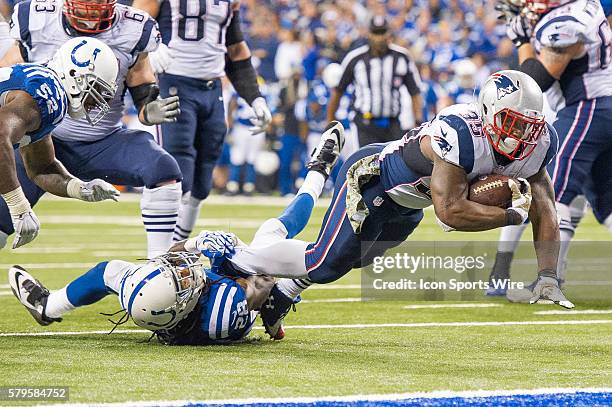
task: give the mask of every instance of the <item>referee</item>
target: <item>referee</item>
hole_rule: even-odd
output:
[[[405,85],[412,99],[412,109],[417,126],[422,122],[422,101],[420,93],[420,78],[416,67],[406,49],[391,43],[388,24],[384,16],[376,16],[370,21],[368,44],[355,49],[347,54],[342,63],[343,72],[338,86],[333,89],[327,112],[327,121],[334,120],[340,99],[350,84],[354,85],[354,98],[352,104],[355,115],[354,122],[357,128],[358,138],[360,146],[378,142],[386,142],[401,138],[402,132],[398,118],[401,111],[401,101],[400,88]]]

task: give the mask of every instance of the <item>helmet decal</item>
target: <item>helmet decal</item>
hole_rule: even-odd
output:
[[[91,63],[96,60],[98,53],[102,50],[98,48],[93,49],[92,58],[86,61],[82,61],[82,62],[77,60],[75,55],[78,49],[87,44],[87,40],[83,39],[81,43],[77,44],[73,49],[71,53],[71,59],[72,63],[79,67],[86,67]]]
[[[497,88],[497,99],[499,100],[505,96],[510,94],[518,90],[518,88],[512,81],[508,76],[501,74],[493,74],[491,76]]]

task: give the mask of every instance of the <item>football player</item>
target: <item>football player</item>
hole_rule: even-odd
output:
[[[117,260],[100,263],[61,289],[50,293],[43,285],[21,267],[15,266],[9,270],[9,281],[14,294],[39,324],[44,326],[60,321],[65,314],[78,307],[95,303],[110,294],[118,294],[120,305],[127,315],[117,323],[127,322],[130,316],[137,325],[155,332],[163,343],[199,345],[226,343],[243,339],[251,330],[258,310],[267,299],[274,282],[272,278],[235,272],[232,266],[221,268],[234,253],[266,247],[286,238],[292,238],[304,228],[332,167],[336,162],[344,141],[342,133],[337,131],[324,134],[309,164],[310,171],[293,201],[278,218],[269,219],[258,229],[249,247],[240,242],[230,233],[204,231],[196,237],[176,243],[170,252],[140,265]],[[212,266],[209,271],[197,263],[200,253],[209,258]]]
[[[23,177],[18,178],[15,167],[16,156],[20,158],[29,182],[36,184],[39,188],[58,196],[75,198],[91,202],[117,198],[119,193],[113,186],[98,178],[86,183],[72,176],[55,157],[50,134],[61,122],[66,114],[75,119],[85,117],[95,122],[103,118],[108,110],[108,102],[115,96],[118,66],[116,58],[110,49],[98,40],[80,37],[67,42],[59,48],[47,66],[35,64],[20,64],[7,68],[0,68],[0,158],[0,192],[9,214],[7,222],[17,232],[12,247],[17,248],[30,242],[38,235],[40,224],[22,189]],[[0,234],[0,250],[6,245],[6,235]],[[91,116],[94,111],[98,112],[95,118]],[[14,149],[19,149],[20,154],[16,155]]]
[[[521,70],[533,77],[544,92],[551,107],[556,113],[556,119],[553,125],[560,137],[560,147],[558,156],[548,169],[553,182],[560,227],[561,242],[557,277],[563,281],[569,245],[582,214],[584,205],[578,197],[584,194],[590,202],[597,220],[612,232],[612,191],[607,187],[610,176],[609,159],[612,143],[608,133],[612,123],[612,68],[611,64],[612,31],[599,1],[593,0],[568,1],[524,0],[519,8],[503,4],[507,20],[507,34],[517,47]],[[500,247],[491,278],[504,278],[508,275],[513,252],[522,232],[522,228],[513,228],[502,232]],[[531,295],[529,290],[508,292],[509,299],[516,301],[526,301]],[[572,211],[571,204],[575,201],[576,208]],[[500,295],[503,291],[489,293]]]
[[[51,0],[38,0],[18,2],[13,13],[11,34],[17,41],[0,62],[4,66],[25,61],[44,61],[51,57],[62,43],[76,36],[85,35],[103,41],[112,49],[119,62],[118,89],[106,115],[93,128],[86,118],[76,119],[68,118],[51,133],[57,157],[70,172],[83,179],[102,178],[114,184],[144,187],[141,202],[142,217],[147,234],[149,258],[166,252],[170,246],[181,197],[181,173],[176,161],[158,145],[147,132],[122,128],[121,118],[123,114],[125,92],[129,91],[139,112],[139,120],[148,125],[174,121],[180,112],[178,97],[159,98],[159,89],[148,60],[148,52],[157,49],[160,37],[156,22],[145,13],[111,0],[66,0],[62,3]],[[33,207],[45,192],[27,179],[24,163],[17,158],[17,171],[26,196]],[[8,210],[4,206],[0,211],[0,231],[5,234],[13,233]],[[92,114],[101,112],[95,109]]]
[[[177,161],[183,174],[183,197],[173,239],[177,241],[188,237],[192,231],[199,214],[202,201],[209,195],[212,185],[212,171],[222,151],[224,138],[227,133],[220,77],[226,75],[239,96],[247,102],[254,114],[250,131],[254,134],[263,133],[271,120],[271,113],[258,86],[256,72],[251,61],[251,53],[241,30],[239,0],[214,1],[190,0],[134,0],[134,6],[145,10],[158,19],[161,28],[163,45],[151,56],[158,73],[162,95],[180,95],[182,102],[182,113],[177,122],[162,125],[162,145]]]
[[[351,270],[371,264],[373,258],[400,244],[414,231],[423,217],[423,209],[433,204],[436,215],[444,231],[481,231],[509,225],[519,225],[528,219],[532,221],[538,265],[538,278],[530,300],[548,299],[566,308],[575,306],[561,293],[556,279],[559,233],[552,187],[545,166],[554,159],[558,145],[556,132],[552,126],[546,124],[542,115],[543,94],[533,79],[522,72],[507,70],[492,74],[483,85],[477,104],[451,106],[440,111],[433,120],[409,132],[401,139],[390,143],[369,145],[359,150],[344,163],[336,180],[334,196],[323,221],[317,241],[312,243],[292,239],[279,241],[264,247],[252,247],[239,250],[221,266],[238,273],[291,277],[279,281],[272,290],[268,303],[261,310],[262,319],[269,335],[279,339],[283,336],[282,320],[299,294],[311,284],[333,282]],[[507,209],[481,205],[467,199],[470,181],[491,173],[517,177],[522,185],[511,181],[512,205]],[[327,131],[342,132],[341,126],[337,125]]]

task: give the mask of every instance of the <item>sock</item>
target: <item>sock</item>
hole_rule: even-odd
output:
[[[284,211],[278,218],[284,225],[288,232],[288,239],[292,238],[301,232],[308,222],[313,208],[321,193],[325,182],[325,177],[320,173],[316,171],[309,171],[305,179],[296,196]]]
[[[605,219],[604,224],[605,228],[606,227],[609,232],[612,232],[612,215],[610,215]]]
[[[1,231],[0,232],[0,250],[4,248],[5,247],[7,242],[8,236],[7,234]]]
[[[311,280],[307,279],[281,279],[276,283],[277,287],[281,292],[289,297],[289,298],[294,299],[299,295],[306,289],[313,284]]]
[[[252,164],[247,163],[246,165],[245,182],[254,184],[256,181],[256,171],[254,165]]]
[[[502,280],[506,279],[510,277],[510,269],[514,253],[515,252],[502,252],[498,251],[496,255],[495,262],[491,272],[489,280]]]
[[[174,231],[173,239],[175,242],[189,238],[199,216],[201,204],[202,201],[196,198],[192,197],[190,192],[187,192],[182,198],[180,206],[178,219]]]
[[[240,179],[241,166],[232,164],[230,166],[229,177],[229,181],[233,181],[234,182],[239,183]]]
[[[144,188],[141,200],[141,209],[143,221],[147,235],[148,247],[147,257],[152,258],[158,256],[167,252],[172,243],[172,238],[177,219],[181,198],[181,182],[173,184],[167,185],[151,189]]]
[[[62,289],[52,292],[48,298],[45,310],[45,316],[52,318],[59,318],[77,307],[91,304],[100,300],[111,292],[106,286],[104,279],[104,274],[108,262],[101,262],[84,274],[74,280]]]
[[[528,224],[525,223],[521,225],[511,226],[507,226],[502,228],[498,244],[498,252],[509,252],[514,253],[516,250],[520,241],[522,235]]]
[[[579,222],[574,222],[571,215],[576,215],[576,211],[572,211],[570,207],[564,204],[557,202],[556,204],[557,214],[559,219],[560,239],[559,256],[557,266],[557,278],[562,281],[565,281],[567,264],[567,259],[570,243],[575,233],[575,228]]]
[[[53,292],[52,291],[48,298],[45,310],[45,315],[50,318],[58,318],[62,317],[65,313],[69,312],[76,308],[68,299],[67,294],[67,286],[61,289]]]

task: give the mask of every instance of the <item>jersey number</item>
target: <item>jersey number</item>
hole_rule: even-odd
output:
[[[211,0],[198,0],[199,6],[199,14],[189,14],[188,9],[189,3],[193,4],[195,0],[180,0],[179,7],[179,11],[178,34],[181,39],[185,41],[199,41],[204,38],[205,28],[205,17],[207,10],[207,4]],[[221,33],[223,24],[225,24],[230,14],[230,0],[212,0],[212,5],[217,6],[221,3],[228,3],[227,8],[228,17],[221,25],[217,43],[222,44],[222,37]]]

